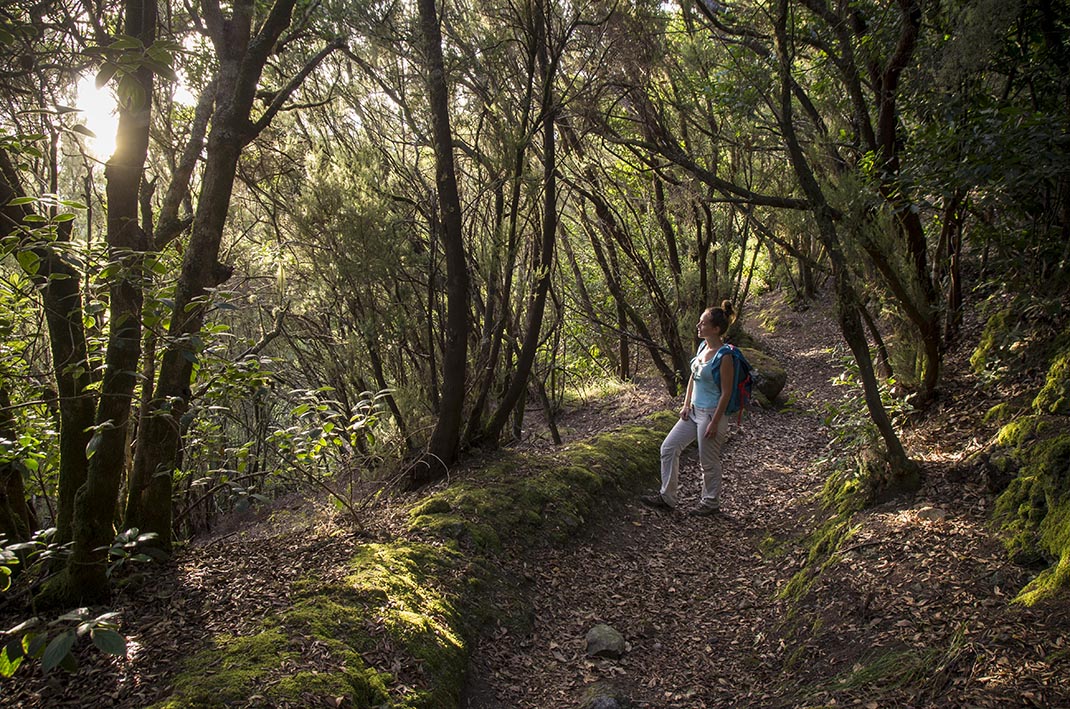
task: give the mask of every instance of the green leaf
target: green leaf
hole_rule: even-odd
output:
[[[146,96],[144,88],[134,74],[124,74],[121,79],[117,88],[117,93],[120,103],[129,110],[137,110],[143,107],[146,102]]]
[[[127,35],[121,35],[118,39],[110,44],[108,48],[114,50],[137,49],[143,49],[144,46],[141,40],[135,37]]]
[[[73,132],[86,136],[90,138],[97,138],[96,134],[91,130],[85,126],[81,124],[76,124],[71,127],[72,132]]]
[[[155,74],[169,81],[175,82],[179,78],[172,68],[159,62],[146,59],[143,63],[147,67],[151,69]]]
[[[25,658],[22,652],[21,643],[18,639],[7,644],[0,654],[0,677],[12,677]],[[9,649],[14,645],[17,649],[18,655],[8,653]]]
[[[41,660],[42,668],[44,672],[48,672],[56,667],[61,665],[70,653],[76,639],[75,633],[69,630],[62,633],[48,643]]]
[[[40,657],[45,648],[47,638],[44,634],[36,633],[23,635],[22,642],[23,649],[26,655],[35,658]]]
[[[6,644],[3,650],[4,655],[11,661],[24,657],[25,654],[21,637],[19,637],[11,640]]]
[[[76,218],[74,214],[70,213],[62,213],[55,216],[52,221],[55,223],[59,223],[71,221]]]
[[[32,197],[18,197],[13,199],[8,202],[8,206],[16,206],[28,204],[36,202],[36,198]]]
[[[124,656],[126,653],[126,642],[124,637],[114,630],[97,628],[91,631],[91,637],[92,641],[97,648],[106,653],[117,656]]]
[[[98,73],[95,80],[95,85],[97,89],[103,88],[113,77],[118,70],[118,65],[108,62],[106,62]]]
[[[17,261],[26,273],[30,275],[36,275],[39,269],[40,259],[37,254],[31,251],[20,251],[16,256]]]
[[[103,437],[102,433],[98,430],[94,434],[86,448],[86,458],[90,460],[100,447]]]
[[[78,667],[77,661],[73,653],[68,652],[61,660],[59,664],[60,667],[73,675],[77,671]]]

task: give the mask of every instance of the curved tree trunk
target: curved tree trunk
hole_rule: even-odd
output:
[[[791,163],[804,193],[811,204],[818,227],[818,234],[831,261],[839,322],[846,341],[859,367],[867,409],[884,442],[892,477],[880,482],[883,488],[878,494],[895,489],[916,489],[920,482],[918,468],[908,457],[896,434],[881,400],[879,388],[859,312],[861,306],[850,277],[850,273],[833,218],[833,213],[808,163],[795,131],[792,113],[792,99],[791,62],[787,32],[788,0],[779,0],[775,26],[779,66],[780,94],[778,119]]]

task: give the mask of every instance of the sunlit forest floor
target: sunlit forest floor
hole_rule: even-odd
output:
[[[855,532],[811,585],[787,598],[780,592],[807,559],[802,537],[823,520],[814,498],[826,479],[820,461],[830,456],[830,434],[823,422],[827,405],[853,393],[830,382],[842,369],[838,331],[829,313],[818,306],[801,312],[768,302],[755,333],[790,372],[783,410],[751,412],[726,449],[725,517],[693,518],[683,512],[698,499],[699,471],[693,451],[683,459],[681,509],[668,514],[648,510],[633,500],[614,502],[571,543],[501,562],[535,606],[532,622],[523,628],[507,623],[487,628],[475,650],[464,705],[470,709],[579,707],[596,685],[628,699],[633,707],[800,707],[804,706],[945,707],[1070,706],[1070,616],[1063,603],[1024,608],[1009,603],[1034,572],[1011,565],[986,527],[993,496],[964,461],[993,432],[979,421],[996,396],[973,382],[962,365],[969,351],[950,357],[945,389],[934,411],[907,435],[911,452],[925,464],[925,486],[916,496],[889,502],[854,517]],[[342,567],[363,536],[328,512],[295,499],[187,545],[164,569],[123,589],[116,603],[130,651],[123,661],[83,651],[79,673],[42,675],[31,665],[0,687],[0,703],[7,706],[145,706],[164,697],[183,659],[221,632],[240,636],[257,630],[259,620],[288,604],[294,580]],[[676,405],[655,382],[575,405],[560,420],[570,441]],[[628,650],[619,661],[587,658],[583,636],[600,621],[613,626],[627,638]],[[399,506],[384,505],[366,510],[365,529],[373,536],[398,530]],[[385,644],[375,663],[405,676]],[[527,448],[551,445],[533,419]],[[307,648],[302,657],[315,664],[316,648]],[[657,484],[657,470],[650,470],[650,488]],[[254,695],[245,706],[265,706]]]

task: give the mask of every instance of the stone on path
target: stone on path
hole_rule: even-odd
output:
[[[919,519],[934,522],[942,522],[948,517],[948,513],[943,509],[929,505],[925,505],[915,510],[915,514]]]
[[[618,659],[622,656],[625,650],[625,640],[619,632],[607,624],[598,624],[589,630],[586,636],[587,655],[595,657]]]

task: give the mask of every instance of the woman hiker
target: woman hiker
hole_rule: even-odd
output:
[[[711,307],[703,312],[697,324],[697,334],[702,340],[691,363],[691,372],[680,417],[661,445],[661,492],[639,498],[644,505],[654,508],[671,510],[676,507],[680,456],[683,449],[697,440],[702,479],[702,492],[699,504],[688,512],[692,515],[703,516],[719,514],[722,477],[721,453],[728,426],[726,411],[734,382],[734,360],[723,338],[735,315],[733,304],[726,299],[720,307]]]

